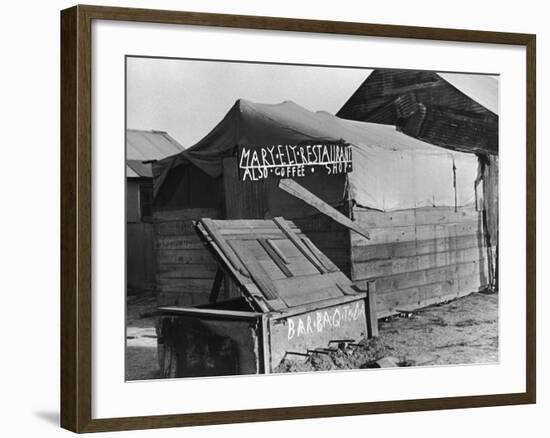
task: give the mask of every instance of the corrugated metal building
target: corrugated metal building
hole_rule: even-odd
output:
[[[153,237],[152,214],[153,188],[152,175],[152,162],[181,152],[184,148],[164,131],[148,131],[129,129],[126,135],[126,240],[127,287],[129,291],[152,290],[155,284],[155,254]]]

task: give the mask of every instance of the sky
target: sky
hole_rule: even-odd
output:
[[[138,58],[127,58],[127,128],[165,131],[187,149],[208,134],[230,109],[238,98],[242,98],[261,103],[277,103],[290,100],[312,111],[323,110],[335,114],[368,76],[372,70],[366,69],[300,66],[172,59]]]

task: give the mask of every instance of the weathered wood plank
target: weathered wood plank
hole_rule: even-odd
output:
[[[161,273],[165,272],[176,271],[182,268],[185,269],[193,269],[198,266],[204,267],[204,269],[214,273],[218,265],[217,264],[213,257],[210,263],[202,263],[204,262],[183,264],[179,263],[166,263],[157,266],[157,273]]]
[[[206,319],[212,318],[213,319],[222,319],[237,320],[241,319],[250,320],[256,320],[262,313],[240,311],[221,309],[186,308],[184,307],[163,307],[159,309],[164,314],[175,314],[180,315],[195,316]]]
[[[256,230],[231,230],[237,232],[230,232],[232,233],[224,232],[221,233],[225,240],[238,240],[242,241],[247,240],[270,239],[280,239],[284,237],[279,231],[275,230],[261,229]]]
[[[424,254],[477,247],[483,247],[485,244],[485,239],[483,235],[479,234],[447,237],[438,239],[418,240],[385,244],[369,245],[354,245],[351,250],[352,252],[351,257],[354,262],[359,262],[400,257],[407,257]]]
[[[209,298],[209,302],[212,303],[216,303],[220,294],[220,292],[223,286],[224,274],[222,269],[218,268],[216,272]]]
[[[220,228],[222,232],[228,233],[232,230],[251,229],[269,229],[278,230],[278,227],[272,222],[268,220],[260,219],[225,219],[227,220],[220,221],[214,220],[214,223],[223,225]],[[291,228],[297,229],[297,226],[290,221],[286,221]]]
[[[278,217],[273,219],[273,220],[285,235],[321,273],[327,272],[326,268],[322,265],[318,259],[313,255],[305,245],[299,236],[291,229],[283,218]]]
[[[183,264],[171,265],[169,269],[165,266],[161,266],[157,272],[158,279],[183,279],[185,278],[210,279],[214,277],[216,273],[217,267],[215,264],[204,264],[200,263],[198,264]]]
[[[183,236],[176,236],[172,235],[168,236],[157,236],[155,244],[155,247],[160,250],[167,249],[199,249],[204,248],[204,244],[196,234],[195,235]]]
[[[239,272],[244,275],[247,275],[247,270],[239,259],[235,254],[232,248],[228,244],[226,240],[220,235],[218,227],[214,223],[211,219],[204,219],[199,222],[203,225],[210,238],[211,237],[216,244],[220,250],[233,266]]]
[[[400,290],[384,294],[377,294],[377,314],[379,318],[385,316],[390,315],[402,310],[412,310],[467,295],[473,292],[476,292],[486,286],[483,282],[483,279],[475,275],[471,275],[452,282],[447,281]]]
[[[181,237],[186,236],[196,236],[196,231],[193,222],[190,220],[186,221],[178,221],[155,223],[155,234],[158,236],[177,236]]]
[[[267,300],[274,300],[278,299],[278,295],[273,283],[266,272],[252,253],[244,244],[242,241],[230,241],[229,245],[237,255],[242,265],[245,266],[254,281]]]
[[[181,290],[175,291],[165,290],[167,291],[161,291],[157,294],[157,298],[158,306],[196,306],[206,304],[208,304],[209,300],[209,293],[198,293],[182,292]]]
[[[352,264],[352,280],[366,279],[397,274],[407,272],[420,271],[432,268],[482,259],[486,256],[486,251],[475,248],[471,248],[453,251],[428,254],[417,256],[357,263]]]
[[[180,292],[196,294],[206,294],[206,298],[207,302],[214,280],[214,276],[210,279],[157,279],[157,289],[162,292]]]
[[[272,260],[283,273],[288,277],[292,276],[291,272],[287,266],[288,260],[279,252],[275,250],[272,244],[271,245],[272,240],[260,239],[258,241],[266,252],[270,256]]]
[[[157,264],[158,268],[166,264],[196,264],[205,263],[210,264],[214,263],[213,256],[205,249],[191,249],[187,250],[159,250],[157,253]]]
[[[376,278],[372,279],[376,282],[377,292],[379,294],[434,283],[448,281],[454,281],[458,278],[464,277],[470,275],[483,275],[488,278],[487,259],[481,259],[464,263],[453,264],[426,270],[410,272]],[[365,289],[366,285],[369,280],[360,280],[355,282],[360,289]]]
[[[279,188],[296,197],[302,200],[306,203],[315,208],[335,221],[361,235],[368,239],[369,239],[369,232],[360,224],[355,222],[312,193],[304,187],[292,179],[281,179],[279,182]]]
[[[287,255],[284,254],[277,244],[278,240],[272,239],[266,239],[265,241],[277,255],[283,263],[284,263],[288,264],[289,262]]]
[[[221,212],[219,210],[210,208],[187,208],[189,209],[184,209],[165,211],[159,211],[157,210],[153,212],[153,217],[154,221],[158,222],[177,221],[187,221],[196,220],[204,218],[210,218],[215,219],[219,217]]]
[[[370,229],[370,241],[355,233],[351,233],[351,240],[352,246],[362,246],[419,240],[425,240],[446,238],[456,236],[474,235],[481,232],[481,225],[476,222],[464,222],[466,223],[442,225],[426,225],[380,228],[374,228]]]
[[[453,224],[465,222],[471,222],[480,221],[481,211],[476,211],[474,205],[471,206],[458,208],[456,212],[453,207],[431,207],[385,212],[354,207],[353,212],[354,220],[364,226],[370,228],[381,228],[397,226],[423,225],[446,224]]]
[[[356,292],[352,289],[350,280],[344,276],[340,271],[323,275],[316,274],[304,276],[285,278],[274,282],[277,294],[282,297],[289,306],[294,306],[316,301],[320,301],[332,298],[341,297],[345,295],[356,295]]]
[[[378,337],[379,333],[378,328],[378,321],[376,305],[376,297],[377,293],[376,288],[376,282],[369,282],[367,287],[368,291],[367,302],[367,322],[368,334],[370,338]]]

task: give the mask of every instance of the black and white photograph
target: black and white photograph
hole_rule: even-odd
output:
[[[262,63],[246,61],[127,56],[125,61],[126,99],[126,214],[126,381],[134,380],[315,372],[402,367],[431,367],[499,363],[499,170],[499,75],[489,72],[450,72],[393,68]]]

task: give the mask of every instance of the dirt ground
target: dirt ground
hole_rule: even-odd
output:
[[[326,354],[314,354],[306,359],[286,360],[280,364],[276,372],[299,372],[341,369],[356,369],[376,366],[375,362],[382,358],[389,358],[400,366],[425,366],[451,364],[489,363],[498,361],[498,294],[476,293],[447,303],[429,307],[412,313],[387,318],[379,322],[379,337],[374,339],[365,339],[355,345],[344,346]],[[137,297],[129,297],[127,305],[127,344],[126,375],[128,380],[136,380],[160,378],[156,351],[156,337],[154,311],[156,302],[153,294]]]
[[[139,296],[129,296],[127,300],[127,305],[126,316],[127,320],[126,339],[126,380],[139,380],[159,378],[159,370],[157,356],[157,337],[155,327],[155,318],[156,298],[154,293],[146,293]]]

